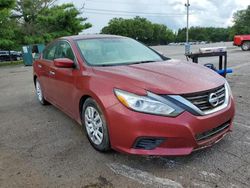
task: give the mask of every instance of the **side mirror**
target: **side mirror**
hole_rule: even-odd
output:
[[[73,68],[74,66],[74,61],[70,60],[72,59],[64,58],[57,58],[59,59],[54,59],[54,63],[55,67],[62,68]]]

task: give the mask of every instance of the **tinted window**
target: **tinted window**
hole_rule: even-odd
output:
[[[74,55],[70,45],[69,44],[69,43],[63,41],[58,43],[55,55],[55,59],[58,58],[68,58],[74,61],[75,57],[74,59]]]
[[[56,44],[54,44],[48,47],[48,48],[44,50],[43,57],[45,59],[50,60],[54,60],[55,53],[56,49]]]

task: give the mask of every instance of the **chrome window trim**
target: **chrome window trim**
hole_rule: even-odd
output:
[[[180,102],[189,107],[199,114],[202,115],[202,116],[211,114],[219,111],[227,107],[229,103],[230,98],[229,93],[229,89],[227,85],[225,84],[224,83],[225,93],[225,100],[223,104],[215,108],[210,110],[204,111],[201,110],[189,101],[183,97],[179,95],[167,95],[170,97]]]

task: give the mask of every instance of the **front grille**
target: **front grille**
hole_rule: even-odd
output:
[[[138,138],[135,143],[134,146],[135,149],[141,149],[150,150],[154,149],[162,143],[165,139],[159,138]]]
[[[202,111],[204,112],[205,111],[211,110],[220,106],[225,102],[225,86],[223,85],[214,89],[202,92],[197,93],[187,94],[183,95],[183,97],[189,101],[197,107]],[[218,100],[218,104],[215,106],[212,105],[209,101],[209,95],[213,93],[217,96]]]
[[[230,120],[225,123],[217,127],[202,133],[196,135],[195,137],[197,141],[202,141],[210,138],[222,132],[229,127],[230,123]]]

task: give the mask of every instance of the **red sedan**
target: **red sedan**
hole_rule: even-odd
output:
[[[34,82],[38,99],[41,104],[51,103],[66,113],[84,127],[87,137],[94,148],[100,151],[107,151],[112,148],[118,151],[132,154],[153,155],[186,155],[196,150],[210,146],[223,138],[226,134],[232,130],[232,123],[235,111],[233,98],[230,87],[225,79],[212,70],[200,65],[170,59],[134,40],[126,37],[107,35],[80,35],[61,38],[56,40],[47,46],[39,59],[33,63],[34,73]]]

